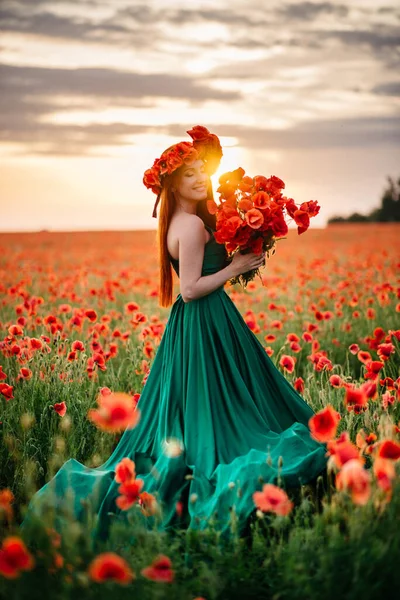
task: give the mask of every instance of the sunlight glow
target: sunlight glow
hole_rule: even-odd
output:
[[[171,123],[185,122],[194,124],[207,123],[210,129],[217,129],[219,125],[231,124],[230,112],[225,110],[219,101],[210,101],[204,102],[200,109],[197,105],[192,105],[185,99],[173,99],[159,98],[152,99],[151,106],[141,106],[104,108],[98,104],[87,109],[69,108],[64,106],[55,112],[43,116],[40,121],[60,125],[76,124],[78,125],[123,123],[142,127],[145,125],[149,128],[166,127]],[[243,114],[241,118],[241,124],[251,126],[255,120],[252,114],[247,115]],[[181,140],[189,140],[183,126]],[[80,103],[77,97],[73,102],[77,107]],[[142,101],[150,100],[143,96]]]
[[[186,68],[189,72],[194,73],[199,73],[197,74],[205,73],[213,68],[217,66],[217,62],[210,58],[206,58],[202,57],[204,58],[200,58],[186,62]]]
[[[225,24],[213,22],[209,22],[205,23],[198,23],[194,28],[192,24],[181,24],[176,28],[178,36],[180,40],[187,40],[191,42],[200,42],[202,43],[215,41],[219,43],[222,41],[228,42],[230,38],[229,28]],[[173,36],[176,37],[176,34],[173,30]]]
[[[259,81],[253,80],[246,81],[234,79],[214,79],[210,82],[210,87],[223,91],[239,91],[244,94],[255,94],[268,89],[268,81],[266,80]]]
[[[219,168],[211,178],[214,193],[217,197],[216,191],[219,186],[219,177],[226,172],[235,170],[241,166],[245,168],[242,164],[244,155],[242,148],[236,145],[229,144],[229,140],[233,140],[236,138],[220,138],[221,143],[223,150],[223,154]]]

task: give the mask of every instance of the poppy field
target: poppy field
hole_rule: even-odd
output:
[[[136,597],[199,600],[270,598],[276,600],[348,598],[374,599],[399,588],[400,535],[398,524],[400,501],[400,227],[394,223],[362,224],[342,223],[298,235],[291,229],[285,239],[278,240],[276,252],[246,289],[226,284],[224,288],[275,364],[316,413],[309,423],[311,436],[327,445],[327,476],[296,490],[261,482],[254,494],[254,513],[245,536],[237,534],[233,514],[231,539],[222,539],[212,524],[204,531],[186,531],[183,526],[170,534],[142,522],[156,523],[161,507],[156,497],[146,492],[130,458],[122,459],[114,474],[119,486],[118,508],[129,515],[130,528],[116,521],[106,542],[94,544],[89,535],[90,523],[71,522],[61,534],[52,526],[51,515],[20,529],[29,500],[70,457],[91,468],[102,464],[115,448],[124,430],[140,420],[139,400],[167,322],[170,308],[158,307],[158,270],[155,231],[1,234],[0,247],[0,598],[107,598],[116,593],[119,599]],[[185,505],[176,502],[177,516],[184,521]],[[183,450],[178,443],[168,445],[168,453],[179,453]],[[174,273],[175,297],[179,292],[179,281]]]

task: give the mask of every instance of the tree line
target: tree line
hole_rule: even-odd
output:
[[[356,212],[347,217],[338,216],[334,216],[328,219],[328,223],[349,222],[400,222],[400,176],[396,182],[388,175],[388,184],[382,195],[380,207],[373,209],[370,213],[366,215]]]

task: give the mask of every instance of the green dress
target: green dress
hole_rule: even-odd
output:
[[[314,412],[276,367],[224,289],[221,285],[213,292],[196,300],[186,303],[177,295],[138,404],[141,412],[140,421],[134,429],[126,430],[108,460],[98,468],[88,468],[74,459],[68,460],[50,480],[32,497],[22,527],[28,522],[30,515],[54,506],[56,529],[62,520],[60,508],[69,502],[74,518],[83,520],[87,504],[97,514],[92,536],[103,540],[107,538],[111,521],[125,519],[128,513],[115,505],[119,484],[114,479],[116,465],[126,456],[136,464],[136,477],[145,481],[142,489],[156,496],[162,508],[162,517],[145,516],[136,504],[129,510],[148,527],[169,530],[182,525],[190,529],[204,529],[210,518],[215,528],[228,535],[233,511],[239,532],[243,531],[250,516],[256,509],[252,495],[266,483],[291,487],[311,482],[327,467],[326,445],[311,439],[308,423]],[[206,226],[212,235],[205,246],[202,276],[214,273],[227,265],[226,246],[216,243],[212,229]],[[183,443],[183,451],[177,456],[169,456],[165,451],[165,441],[175,437]],[[176,504],[180,499],[185,510],[180,517],[177,513]],[[179,262],[171,257],[173,268],[179,276]]]

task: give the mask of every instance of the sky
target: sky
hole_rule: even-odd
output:
[[[0,231],[156,229],[158,221],[151,216],[156,196],[142,184],[143,173],[168,145],[190,139],[186,131],[201,124],[220,137],[224,154],[219,171],[212,179],[216,190],[219,174],[241,166],[248,175],[276,176],[285,182],[285,194],[297,203],[316,199],[322,208],[310,226],[325,227],[330,216],[366,213],[378,206],[389,177],[400,177],[400,6],[392,0],[336,0],[324,2],[288,0],[141,0],[75,0],[70,2],[39,0],[0,0]]]

